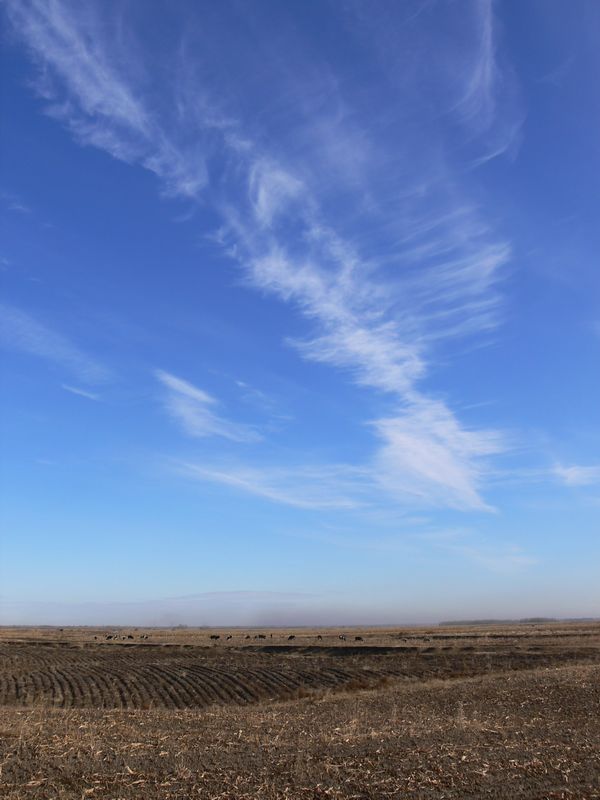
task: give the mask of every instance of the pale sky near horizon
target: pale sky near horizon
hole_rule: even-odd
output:
[[[482,0],[223,2],[3,0],[2,13],[0,168],[0,301],[2,484],[0,563],[0,623],[297,624],[417,623],[453,617],[600,616],[600,228],[598,224],[600,172],[600,5],[591,0],[506,2]]]

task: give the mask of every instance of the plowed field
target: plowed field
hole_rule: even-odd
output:
[[[521,626],[516,630],[363,631],[341,640],[337,632],[262,633],[210,639],[210,631],[157,631],[117,635],[84,629],[0,632],[0,797],[10,800],[183,800],[260,800],[420,798],[528,800],[600,800],[600,624],[563,626]]]
[[[0,705],[138,709],[153,708],[200,708],[215,704],[244,704],[293,698],[308,692],[372,687],[391,679],[410,681],[476,675],[600,660],[600,649],[595,638],[583,636],[579,630],[572,641],[559,638],[514,640],[510,638],[473,638],[475,644],[443,639],[432,645],[430,636],[412,640],[412,644],[371,644],[366,641],[342,645],[271,644],[230,647],[198,645],[132,643],[120,639],[118,643],[90,641],[6,641],[0,644]]]

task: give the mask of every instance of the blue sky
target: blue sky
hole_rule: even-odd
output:
[[[1,171],[2,520],[0,618],[5,623],[345,624],[423,622],[456,617],[600,615],[600,380],[600,304],[598,203],[600,100],[598,88],[600,9],[595,2],[289,2],[64,2],[9,0],[3,3]]]

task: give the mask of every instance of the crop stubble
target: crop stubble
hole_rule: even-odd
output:
[[[261,647],[220,650],[203,647],[94,646],[48,645],[0,643],[0,705],[51,706],[66,708],[113,708],[134,709],[157,708],[201,708],[213,704],[245,704],[268,700],[285,700],[300,692],[372,687],[388,679],[419,680],[483,674],[496,671],[525,669],[569,663],[576,656],[579,661],[597,659],[597,649],[580,647],[577,651],[494,649],[476,651],[459,649],[390,647],[369,648],[357,653],[357,648]]]
[[[0,649],[0,795],[11,800],[53,798],[248,798],[374,798],[393,797],[600,798],[600,625],[561,628],[539,627],[511,630],[397,633],[365,632],[365,647],[339,646],[332,640],[316,647],[312,635],[299,635],[300,645],[206,646],[208,634],[186,634],[186,643],[165,634],[158,645],[92,643],[89,630],[66,636],[7,636]]]

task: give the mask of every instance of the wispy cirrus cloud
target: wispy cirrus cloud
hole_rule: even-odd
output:
[[[568,466],[556,464],[553,469],[553,473],[555,477],[567,486],[573,487],[580,486],[589,486],[596,485],[600,486],[600,465],[572,465]]]
[[[209,466],[192,462],[177,462],[174,466],[177,471],[193,479],[218,483],[278,503],[306,510],[351,510],[361,508],[368,502],[370,477],[365,469],[342,465],[251,468],[230,463],[220,466]]]
[[[259,432],[249,426],[232,421],[218,414],[216,410],[218,403],[216,399],[206,392],[190,383],[167,372],[158,369],[154,375],[166,390],[164,398],[164,406],[169,415],[177,422],[188,435],[201,438],[211,436],[221,437],[234,442],[259,442],[262,437]]]
[[[464,510],[493,511],[481,497],[476,488],[485,480],[485,468],[480,462],[481,458],[502,451],[503,447],[499,435],[493,432],[469,431],[460,426],[453,415],[443,404],[429,401],[394,417],[374,421],[372,425],[381,444],[375,450],[373,457],[359,464],[294,464],[281,467],[276,465],[247,467],[234,461],[219,465],[188,462],[179,466],[180,471],[194,478],[230,486],[240,491],[293,507],[311,509],[368,509],[377,506],[392,509],[402,506],[426,505]]]
[[[462,95],[456,104],[454,109],[462,118],[463,123],[470,129],[479,132],[487,131],[496,118],[499,84],[503,80],[497,60],[497,46],[492,2],[480,2],[474,9],[471,22],[475,32],[476,47],[466,50],[466,78]]]
[[[12,193],[4,192],[0,192],[0,199],[4,207],[7,211],[19,214],[31,214],[31,208],[20,198]]]
[[[158,117],[149,110],[151,103],[141,97],[138,88],[131,85],[125,76],[133,61],[125,56],[127,45],[118,34],[119,20],[113,17],[113,26],[103,24],[94,5],[83,7],[67,3],[35,0],[27,3],[7,2],[6,7],[15,30],[27,44],[40,69],[35,85],[37,92],[48,100],[47,112],[67,125],[81,144],[94,146],[127,163],[140,164],[161,178],[165,192],[172,196],[195,197],[207,182],[205,153],[193,143],[186,147],[173,139]],[[116,58],[115,47],[120,40],[123,48]],[[134,74],[141,77],[139,64]]]
[[[502,573],[511,573],[520,571],[534,566],[538,561],[536,557],[526,552],[519,546],[503,538],[501,541],[491,541],[474,530],[458,528],[454,529],[437,529],[427,530],[417,533],[414,537],[416,541],[426,542],[436,549],[446,552],[464,560],[469,561],[491,572]]]
[[[66,391],[77,396],[82,397],[89,400],[96,401],[96,402],[100,400],[100,396],[96,393],[77,387],[65,384],[62,384],[61,388]]]
[[[442,402],[418,398],[412,408],[394,417],[376,420],[373,424],[383,443],[375,458],[376,472],[379,482],[391,493],[409,493],[438,505],[466,509],[491,510],[478,494],[477,487],[483,483],[486,468],[482,463],[482,458],[501,452],[504,448],[500,435],[493,431],[469,430],[460,425],[454,414]]]
[[[446,545],[445,549],[492,572],[504,574],[511,573],[532,567],[538,562],[536,558],[523,551],[520,547],[513,545],[503,546],[484,544],[473,542],[466,542]]]
[[[109,369],[82,350],[65,336],[48,327],[20,309],[6,304],[0,304],[0,344],[7,349],[38,357],[61,367],[87,384],[100,384],[110,379],[112,374]]]
[[[372,92],[356,92],[336,76],[335,65],[311,51],[310,61],[295,47],[295,39],[265,44],[260,56],[270,77],[268,98],[258,97],[269,113],[254,114],[257,89],[243,69],[244,56],[253,53],[254,42],[240,39],[240,60],[221,72],[221,57],[210,62],[218,37],[211,14],[194,33],[194,48],[183,34],[177,55],[169,61],[176,90],[159,101],[151,93],[154,64],[129,54],[140,50],[110,31],[129,30],[123,21],[103,16],[103,7],[37,0],[31,3],[7,2],[14,26],[41,66],[38,89],[48,98],[48,110],[67,125],[79,141],[156,173],[166,194],[194,200],[204,192],[222,221],[219,239],[253,287],[292,306],[304,317],[310,332],[289,342],[303,358],[340,369],[362,389],[390,399],[392,413],[368,421],[374,434],[372,457],[363,464],[329,468],[354,470],[367,487],[379,486],[392,496],[463,509],[490,510],[481,494],[492,456],[502,450],[502,436],[494,430],[475,430],[462,423],[445,401],[422,391],[421,383],[435,368],[437,349],[460,337],[483,337],[499,324],[499,284],[510,255],[510,243],[497,236],[479,204],[473,200],[463,174],[475,164],[509,150],[521,122],[511,76],[500,62],[498,32],[491,1],[466,3],[459,19],[444,8],[420,3],[409,9],[380,4],[377,14],[366,14],[363,4],[349,4],[341,13],[340,23],[371,58]],[[213,398],[168,373],[159,373],[170,414],[193,436],[216,435],[234,441],[257,441],[257,432],[218,416]],[[278,500],[295,497],[275,481],[251,470],[228,482]],[[446,138],[430,109],[459,123],[462,149]],[[207,58],[213,70],[219,102],[199,79]],[[223,166],[212,179],[209,163],[216,152]],[[424,26],[434,12],[444,17],[434,26]]]

